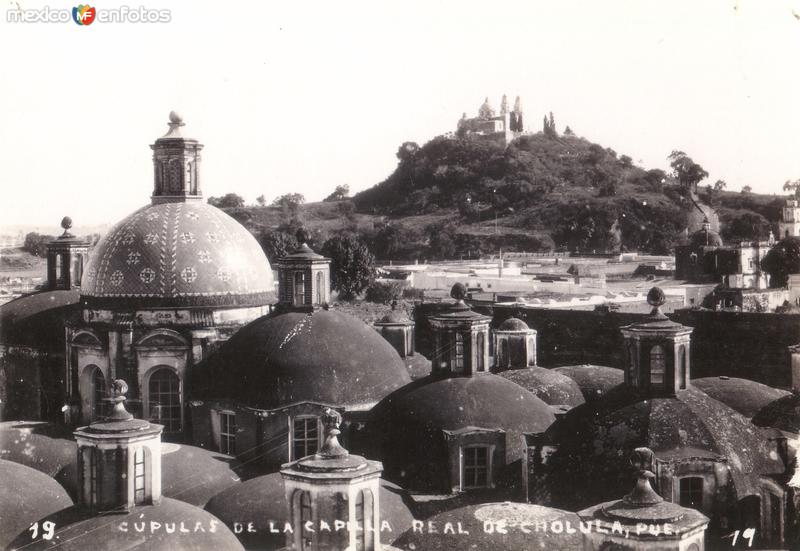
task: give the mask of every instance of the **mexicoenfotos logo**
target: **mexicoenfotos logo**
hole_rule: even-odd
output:
[[[82,26],[91,24],[96,19],[96,9],[87,5],[80,5],[72,9],[72,16],[75,23]]]
[[[18,7],[6,10],[6,23],[68,23],[72,21],[80,26],[88,26],[95,22],[102,23],[171,23],[172,14],[170,9],[154,9],[143,6],[133,7],[125,5],[113,8],[96,8],[89,5],[81,4],[71,10],[46,6],[40,9],[26,9]]]

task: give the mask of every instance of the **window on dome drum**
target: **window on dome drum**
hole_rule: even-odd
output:
[[[659,345],[656,345],[651,348],[650,355],[650,384],[663,384],[665,375],[666,367],[665,353],[663,347]]]
[[[87,499],[89,506],[93,506],[97,504],[98,489],[97,488],[97,463],[96,450],[93,448],[84,448],[84,472],[88,479],[88,499]]]
[[[355,515],[356,525],[361,527],[357,532],[356,551],[372,551],[373,549],[371,538],[366,537],[371,533],[367,528],[371,529],[371,521],[373,504],[372,501],[372,494],[370,490],[363,490],[358,492],[356,499],[355,510]]]
[[[476,351],[476,371],[484,371],[485,369],[484,359],[485,349],[485,336],[482,332],[477,334],[476,344],[477,342]]]
[[[769,539],[773,541],[779,541],[781,538],[781,515],[782,509],[781,498],[775,494],[769,493],[769,510],[770,514],[769,523]]]
[[[679,499],[680,505],[697,509],[702,508],[703,498],[703,493],[704,479],[701,477],[688,477],[680,479],[679,489],[680,493]]]
[[[297,515],[300,522],[299,527],[301,550],[311,549],[312,541],[312,533],[302,528],[306,523],[312,521],[312,514],[310,493],[306,491],[301,491],[299,498],[299,515]]]
[[[490,463],[489,458],[490,450],[488,446],[473,446],[462,448],[462,488],[464,489],[488,487],[490,482],[490,472],[489,474]]]
[[[144,448],[139,448],[135,451],[134,458],[134,504],[141,504],[145,502],[145,452]]]
[[[455,347],[454,352],[453,365],[454,371],[458,372],[462,372],[464,368],[464,348],[463,335],[460,333],[455,333]]]
[[[300,417],[293,420],[292,456],[290,460],[295,460],[318,452],[319,442],[318,419],[315,417]]]
[[[293,304],[296,306],[302,306],[305,302],[305,274],[299,271],[294,273],[294,287]]]
[[[235,414],[230,412],[220,412],[220,452],[230,455],[235,455],[236,423],[235,418]]]
[[[151,375],[149,382],[149,398],[150,420],[164,425],[166,433],[174,433],[182,431],[180,384],[178,377],[170,368],[160,368]]]
[[[688,373],[687,366],[687,358],[686,349],[685,345],[681,345],[678,352],[679,362],[679,388],[683,390],[687,388]]]
[[[95,367],[92,378],[93,390],[93,400],[92,409],[94,419],[101,419],[107,415],[107,408],[108,404],[106,400],[106,390],[105,379],[101,369],[99,367]]]

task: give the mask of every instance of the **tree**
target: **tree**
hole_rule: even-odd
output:
[[[332,193],[324,199],[325,202],[340,201],[345,199],[349,197],[350,190],[348,184],[341,184],[343,185],[338,185]]]
[[[741,193],[746,194],[748,194],[752,192],[752,187],[748,185],[742,186]]]
[[[626,168],[630,168],[633,165],[631,156],[625,155],[621,155],[619,159],[621,165]]]
[[[396,155],[400,162],[400,163],[404,163],[413,160],[420,151],[420,146],[415,142],[408,141],[403,143],[398,149]]]
[[[236,193],[228,193],[221,197],[209,197],[207,203],[218,208],[231,208],[244,207],[245,203],[244,199]]]
[[[47,250],[47,244],[55,239],[55,236],[42,234],[35,232],[29,232],[25,237],[24,243],[22,249],[33,255],[45,258]]]
[[[258,206],[263,207],[266,205],[266,199],[264,195],[262,194],[256,198],[256,203],[257,201]]]
[[[788,278],[790,274],[795,274],[800,273],[800,238],[796,237],[786,237],[778,242],[767,254],[761,262],[762,269],[770,275],[770,286],[774,288],[785,287],[788,283]]]
[[[683,151],[673,150],[671,154],[667,157],[670,161],[670,166],[673,170],[673,175],[678,181],[682,188],[688,191],[696,191],[698,183],[708,177],[708,172],[703,169],[700,165],[696,163]]]
[[[280,196],[274,199],[271,206],[280,207],[286,207],[295,208],[295,209],[305,202],[305,198],[303,194],[297,193],[289,193]]]
[[[331,259],[331,280],[332,288],[338,291],[341,299],[348,300],[353,300],[374,281],[376,273],[374,257],[365,244],[357,237],[353,235],[331,237],[322,246],[322,254]]]
[[[564,134],[564,135],[569,136],[574,136],[574,133],[572,129],[568,125],[565,127]]]
[[[713,187],[714,191],[720,191],[724,190],[727,186],[727,183],[723,180],[719,179],[714,183]]]
[[[793,192],[796,196],[800,197],[800,179],[792,181],[788,180],[784,183],[783,188],[784,191]]]
[[[288,231],[276,230],[269,230],[264,232],[260,235],[258,240],[271,265],[280,258],[287,255],[296,250],[299,244],[294,234]]]

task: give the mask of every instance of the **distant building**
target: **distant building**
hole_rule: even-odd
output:
[[[513,140],[524,134],[523,112],[519,95],[516,99],[513,109],[509,110],[506,96],[503,95],[499,114],[490,106],[488,96],[479,109],[477,117],[470,118],[464,113],[458,123],[456,134],[459,137],[480,139],[494,142],[503,145],[507,145]]]
[[[779,223],[779,234],[781,238],[793,236],[796,237],[800,237],[800,202],[796,199],[788,199],[782,211],[782,219]]]

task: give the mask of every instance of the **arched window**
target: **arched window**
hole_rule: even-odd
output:
[[[312,520],[311,497],[309,492],[305,491],[300,493],[299,504],[299,513],[298,518],[300,522],[299,526],[300,532],[300,536],[301,550],[310,549],[312,544],[312,533],[303,528],[307,522],[313,521]]]
[[[680,494],[679,498],[679,502],[681,506],[699,509],[702,507],[703,501],[703,495],[704,479],[701,477],[688,477],[680,479],[679,490]]]
[[[679,389],[687,389],[688,381],[687,357],[686,346],[681,344],[678,351],[679,373]]]
[[[178,376],[169,368],[163,367],[158,369],[151,375],[148,387],[149,393],[148,397],[150,414],[150,420],[164,425],[166,433],[174,433],[182,431],[182,422],[181,417],[182,409],[180,391],[180,382]]]
[[[296,306],[302,306],[305,302],[305,280],[304,273],[300,271],[296,271],[294,275],[294,289],[293,304]]]
[[[509,362],[509,343],[507,338],[503,338],[500,342],[500,356],[499,363],[500,367],[510,367]]]
[[[476,371],[485,371],[484,353],[485,355],[485,336],[482,332],[477,334],[476,345]]]
[[[324,301],[325,294],[324,291],[324,276],[323,272],[318,272],[316,278],[316,303],[321,305]]]
[[[463,335],[460,333],[455,333],[455,344],[453,366],[455,372],[463,372],[464,366],[464,348]]]
[[[373,551],[372,538],[368,536],[374,533],[372,525],[373,507],[373,502],[371,490],[366,489],[358,492],[356,497],[355,510],[357,531],[356,551]]]
[[[656,345],[651,348],[650,355],[650,381],[651,385],[660,385],[664,383],[666,367],[665,353],[663,347],[659,345]]]
[[[92,414],[94,419],[99,419],[105,417],[107,414],[106,387],[105,379],[102,371],[99,367],[95,367],[92,374]]]
[[[55,254],[55,277],[58,282],[63,278],[63,258],[61,254]]]
[[[145,503],[146,497],[146,452],[144,448],[140,447],[134,452],[134,504],[141,504]]]

